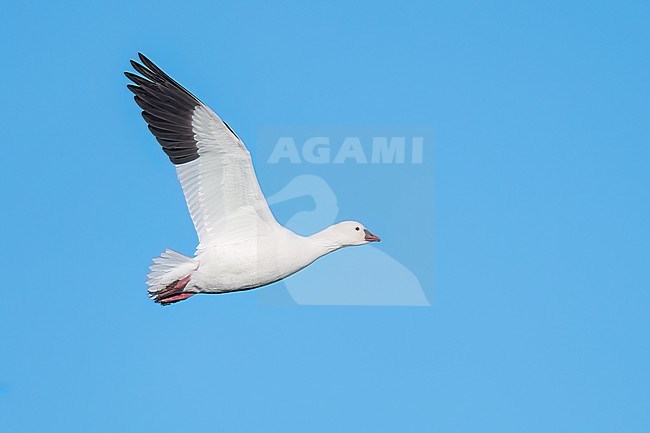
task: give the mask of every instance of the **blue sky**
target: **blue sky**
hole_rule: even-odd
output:
[[[270,432],[523,432],[646,432],[650,427],[650,327],[648,278],[650,219],[650,84],[650,7],[647,2],[356,2],[291,3],[189,1],[179,2],[13,2],[4,6],[0,26],[3,154],[0,270],[5,279],[0,306],[0,430],[11,432]],[[337,196],[340,219],[360,219],[385,239],[377,248],[416,274],[431,307],[298,306],[287,301],[284,282],[254,292],[196,297],[164,310],[146,298],[144,280],[150,260],[168,246],[190,255],[197,243],[173,169],[139,117],[122,73],[139,50],[143,51],[223,116],[250,147],[264,193],[274,194],[297,175],[316,175],[326,180]],[[267,164],[272,147],[263,128],[368,128],[431,128],[422,165]],[[306,198],[273,207],[281,222],[314,205]],[[305,272],[316,282],[337,271],[324,262]],[[358,265],[359,271],[373,275],[372,259]]]

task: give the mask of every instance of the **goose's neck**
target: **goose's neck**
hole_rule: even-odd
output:
[[[314,255],[313,260],[323,256],[339,249],[343,246],[341,244],[336,238],[329,227],[323,230],[310,236],[305,238],[310,247],[309,248],[309,252]]]

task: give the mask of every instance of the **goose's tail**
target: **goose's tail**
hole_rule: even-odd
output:
[[[148,279],[147,282],[149,295],[154,301],[163,305],[168,305],[188,298],[194,294],[194,293],[184,291],[191,279],[191,273],[198,268],[198,261],[167,248],[159,257],[153,259],[153,263],[150,267],[151,272],[147,275]]]

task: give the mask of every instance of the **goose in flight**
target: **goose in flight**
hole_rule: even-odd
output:
[[[200,293],[215,294],[254,289],[283,279],[301,270],[319,258],[343,247],[362,245],[381,240],[358,222],[347,221],[336,224],[310,236],[301,236],[280,225],[273,216],[257,181],[249,152],[237,134],[209,108],[146,57],[139,53],[140,63],[132,60],[131,65],[139,75],[126,71],[125,76],[135,84],[126,85],[135,95],[135,99],[149,128],[175,167],[199,241],[194,257],[189,257],[168,249],[153,261],[147,281],[149,295],[155,302],[166,305],[181,301]]]

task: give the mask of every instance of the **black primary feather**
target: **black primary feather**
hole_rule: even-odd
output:
[[[142,116],[149,125],[149,129],[156,138],[172,162],[177,165],[193,161],[199,157],[197,144],[192,128],[192,116],[196,107],[203,104],[196,97],[170,77],[145,56],[139,52],[139,58],[142,64],[132,60],[131,65],[141,76],[126,71],[124,75],[136,85],[127,85],[128,89],[135,94],[134,98],[136,103],[142,108]]]

